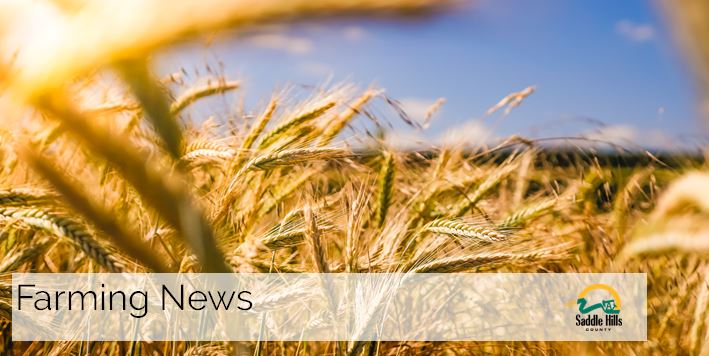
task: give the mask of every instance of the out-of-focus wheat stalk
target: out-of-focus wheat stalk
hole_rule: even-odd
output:
[[[706,120],[709,120],[709,3],[702,0],[679,0],[675,1],[667,0],[663,0],[663,7],[670,16],[672,26],[678,38],[683,46],[689,60],[693,67],[696,81],[702,91],[701,108]]]
[[[48,3],[26,4],[11,1],[3,5],[0,13],[10,14],[0,21],[9,24],[0,30],[6,32],[8,45],[18,45],[17,40],[21,40],[21,55],[16,61],[17,71],[9,74],[12,86],[22,97],[32,97],[64,85],[67,80],[100,66],[146,54],[157,47],[174,41],[186,35],[228,27],[235,28],[267,22],[327,14],[373,12],[408,12],[429,10],[441,6],[440,2],[428,0],[366,0],[344,1],[327,0],[314,2],[301,0],[286,1],[266,0],[256,3],[240,0],[169,1],[159,0],[108,0],[97,2],[85,2],[75,10],[64,13]],[[12,13],[30,14],[39,12],[46,17],[41,19],[52,24],[29,34],[14,31]],[[9,53],[13,53],[19,48],[2,48]]]
[[[26,157],[35,170],[45,177],[74,209],[83,215],[111,238],[114,243],[127,253],[141,262],[147,267],[156,272],[167,272],[171,270],[153,253],[149,245],[137,238],[135,232],[130,232],[105,209],[94,202],[79,190],[76,183],[72,182],[42,157],[28,150]]]

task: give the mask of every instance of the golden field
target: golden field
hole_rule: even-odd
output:
[[[378,88],[360,89],[346,84],[316,88],[303,97],[279,91],[256,107],[234,109],[227,119],[195,122],[186,118],[186,109],[208,98],[242,90],[240,82],[216,74],[188,82],[180,73],[159,79],[152,73],[149,53],[186,35],[277,20],[345,13],[429,11],[435,1],[327,1],[320,3],[267,1],[245,12],[245,3],[210,0],[204,4],[182,3],[167,11],[161,1],[127,2],[124,12],[146,7],[132,24],[106,25],[103,36],[81,39],[78,34],[101,23],[114,12],[92,5],[76,10],[68,0],[66,12],[78,11],[57,40],[49,44],[30,38],[25,52],[7,59],[0,70],[5,95],[1,107],[6,117],[0,130],[0,313],[2,341],[0,351],[16,354],[262,354],[554,354],[709,354],[709,266],[706,259],[709,243],[709,177],[704,156],[623,151],[601,152],[586,148],[553,148],[517,135],[487,145],[451,144],[420,152],[398,149],[387,144],[384,124],[377,133],[362,130],[358,123],[373,121],[366,109],[371,105],[395,105]],[[646,272],[648,280],[648,342],[618,343],[523,342],[497,343],[381,342],[196,343],[192,342],[56,342],[12,343],[11,338],[10,273],[29,272],[261,272],[266,273],[339,272],[466,272]],[[682,31],[691,43],[707,26],[701,18]],[[504,104],[519,105],[525,97],[519,93]],[[209,6],[226,5],[224,12],[214,16]],[[698,45],[698,63],[708,58]],[[177,21],[186,13],[194,14],[189,21]],[[673,16],[685,16],[679,5]],[[107,82],[101,78],[107,71],[113,76]],[[60,53],[70,46],[72,55]],[[145,36],[147,26],[156,30]]]

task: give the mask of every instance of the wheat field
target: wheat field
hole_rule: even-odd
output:
[[[247,89],[239,81],[214,72],[191,81],[181,73],[157,79],[146,54],[193,31],[238,27],[270,17],[308,16],[334,12],[398,10],[427,11],[429,1],[325,2],[318,7],[296,0],[288,9],[268,2],[251,13],[239,13],[237,5],[214,20],[204,11],[189,24],[170,20],[139,45],[124,38],[133,34],[117,26],[114,44],[98,50],[91,41],[74,48],[94,52],[79,63],[64,61],[20,71],[23,58],[4,64],[0,72],[22,118],[0,127],[0,353],[53,355],[57,354],[136,355],[181,354],[199,355],[370,354],[709,354],[709,282],[707,213],[709,209],[709,176],[703,155],[654,155],[650,152],[598,151],[583,146],[559,149],[516,135],[491,144],[450,144],[419,151],[405,150],[386,144],[386,126],[370,114],[372,105],[395,105],[381,88],[357,88],[349,84],[327,85],[302,93],[278,91],[254,107],[236,107],[224,119],[192,120],[187,113],[191,106]],[[12,272],[207,272],[318,273],[439,272],[646,272],[648,284],[648,342],[383,342],[379,343],[295,342],[207,343],[185,342],[11,342],[11,276]],[[98,68],[110,70],[115,76],[106,84],[97,73]],[[519,93],[508,98],[509,111],[526,97]]]

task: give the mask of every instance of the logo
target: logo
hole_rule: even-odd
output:
[[[615,327],[622,327],[621,308],[621,298],[617,291],[611,286],[604,284],[593,284],[587,286],[578,296],[575,302],[572,301],[566,304],[571,307],[576,306],[579,312],[575,315],[576,326],[582,328],[588,332],[606,332],[610,331]]]

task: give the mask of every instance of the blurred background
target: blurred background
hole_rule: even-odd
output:
[[[374,86],[386,89],[386,94],[399,102],[411,119],[423,122],[427,112],[440,97],[446,102],[432,117],[428,129],[412,129],[399,120],[390,120],[395,128],[386,139],[396,146],[413,147],[439,144],[448,140],[490,141],[515,134],[533,138],[579,136],[613,142],[630,149],[691,150],[707,142],[706,131],[697,109],[691,74],[669,30],[669,25],[658,2],[638,0],[567,1],[480,0],[465,3],[452,10],[431,15],[400,18],[338,18],[305,23],[264,26],[248,32],[203,36],[161,52],[155,57],[159,72],[164,76],[183,67],[189,74],[205,73],[206,67],[218,68],[229,78],[242,80],[244,84],[237,98],[249,109],[268,99],[272,92],[292,85],[306,89],[326,83],[354,82],[361,87]],[[500,111],[488,116],[484,113],[507,94],[521,90],[534,85],[537,90],[507,116]],[[228,100],[227,105],[201,105],[199,116],[224,114],[234,102]],[[380,116],[391,117],[392,112],[379,112]]]

